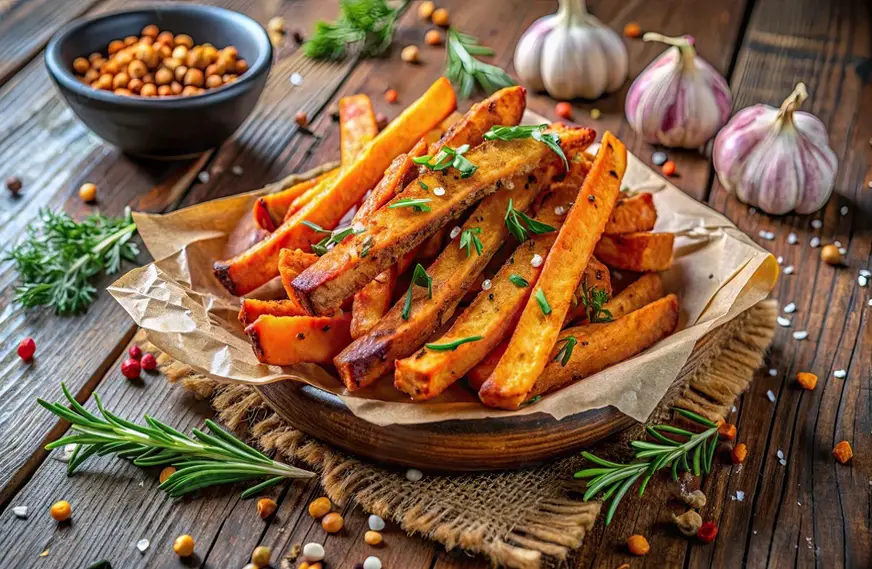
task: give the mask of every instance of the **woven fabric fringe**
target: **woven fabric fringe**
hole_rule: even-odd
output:
[[[583,501],[570,490],[580,488],[570,475],[580,468],[582,460],[578,455],[526,470],[460,475],[428,476],[416,484],[406,480],[404,473],[361,460],[306,436],[275,415],[250,386],[218,384],[162,354],[158,360],[169,381],[178,382],[201,398],[209,398],[221,422],[242,435],[250,435],[264,450],[277,452],[289,460],[298,460],[319,471],[326,494],[338,504],[354,499],[364,510],[394,521],[409,533],[418,533],[443,544],[448,549],[459,548],[485,556],[495,565],[518,569],[538,569],[561,563],[580,545],[597,520],[601,504]],[[746,390],[771,341],[776,328],[777,302],[767,299],[705,337],[668,394],[652,416],[651,421],[663,420],[672,406],[686,407],[714,420],[724,416],[738,395]],[[618,456],[626,451],[625,441],[640,437],[643,424],[598,447],[597,451]]]

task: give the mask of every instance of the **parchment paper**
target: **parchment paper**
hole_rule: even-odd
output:
[[[212,261],[225,258],[230,235],[239,227],[252,227],[250,221],[253,202],[265,189],[201,204],[165,215],[133,214],[140,233],[155,262],[128,272],[108,289],[158,348],[198,371],[221,381],[258,384],[284,380],[302,381],[339,395],[354,414],[377,425],[425,423],[453,419],[471,420],[508,414],[547,413],[558,419],[587,410],[611,405],[640,422],[649,416],[687,360],[697,340],[767,296],[778,277],[778,265],[772,255],[755,244],[723,216],[684,194],[631,155],[623,185],[635,190],[653,191],[659,217],[654,231],[676,232],[674,266],[663,274],[666,289],[678,295],[682,311],[678,332],[638,356],[565,388],[513,413],[484,407],[461,382],[435,400],[417,404],[392,387],[392,378],[385,377],[373,387],[350,394],[339,380],[311,363],[283,368],[258,363],[238,321],[239,299],[229,295],[212,275]],[[260,298],[275,294],[274,284],[255,292]]]

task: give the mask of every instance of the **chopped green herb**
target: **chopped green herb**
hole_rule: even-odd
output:
[[[479,257],[482,253],[483,249],[483,245],[478,236],[482,231],[480,227],[464,229],[460,237],[459,246],[462,249],[466,248],[467,257],[471,256],[471,247],[474,247]]]
[[[365,228],[356,229],[352,226],[331,231],[327,231],[312,223],[305,221],[303,223],[319,232],[330,234],[317,243],[311,245],[311,248],[314,253],[320,256],[327,254],[332,246],[339,244],[352,234],[357,235],[365,232]]]
[[[434,156],[429,155],[413,158],[413,162],[417,164],[422,165],[433,171],[443,171],[451,167],[457,169],[461,174],[461,178],[466,178],[474,174],[478,167],[463,156],[470,148],[470,144],[465,144],[455,149],[448,146],[443,146],[441,150]]]
[[[460,345],[481,340],[484,336],[472,336],[470,337],[462,338],[446,344],[425,344],[426,348],[436,351],[452,351],[457,349]]]
[[[511,140],[531,138],[544,144],[559,156],[563,162],[565,169],[569,170],[569,163],[565,154],[560,146],[560,140],[558,135],[552,132],[548,133],[544,132],[549,125],[545,124],[539,125],[499,126],[494,126],[487,132],[484,135],[485,140],[500,140],[507,141]]]
[[[555,361],[560,361],[562,366],[565,367],[570,359],[574,348],[577,344],[577,339],[573,336],[569,336],[557,342],[565,342],[555,357]]]
[[[472,56],[489,56],[495,54],[492,49],[478,44],[477,39],[473,36],[462,33],[452,28],[448,30],[447,39],[447,62],[444,74],[451,82],[457,91],[458,97],[462,99],[469,99],[476,82],[480,85],[483,90],[489,94],[493,93],[503,88],[515,85],[515,83],[503,69],[480,61]]]
[[[537,395],[521,403],[520,407],[522,407],[530,405],[535,403],[542,399],[542,395]]]
[[[313,222],[307,220],[303,220],[301,223],[319,233],[331,234],[333,232],[323,228],[317,224]]]
[[[432,211],[428,203],[433,201],[431,198],[403,198],[387,206],[390,209],[395,209],[403,207],[412,207],[417,212],[427,212]]]
[[[529,282],[521,276],[516,274],[509,275],[510,282],[516,286],[520,288],[524,288],[529,286]]]
[[[543,291],[540,287],[535,294],[535,298],[545,316],[551,314],[552,310]]]
[[[391,8],[385,0],[341,0],[340,5],[340,14],[337,20],[333,22],[317,21],[313,36],[303,44],[303,52],[307,57],[317,59],[341,60],[350,54],[359,54],[363,57],[375,56],[385,51],[392,42],[395,22],[405,2],[395,9]]]
[[[529,233],[540,234],[556,231],[554,227],[538,221],[513,208],[513,200],[510,198],[505,217],[505,222],[509,231],[518,241],[523,242],[529,238]],[[527,225],[522,224],[522,220]]]
[[[613,320],[613,316],[609,310],[603,307],[609,300],[609,295],[606,290],[594,287],[587,288],[586,276],[582,282],[582,296],[581,301],[584,305],[586,314],[589,322],[593,323],[608,322]]]
[[[420,263],[418,263],[415,268],[412,275],[412,279],[408,289],[402,314],[403,320],[408,320],[410,315],[413,290],[413,286],[418,285],[416,286],[426,287],[428,292],[428,298],[432,298],[432,279]]]
[[[361,250],[360,255],[361,258],[365,258],[369,253],[373,244],[373,240],[372,236],[367,236],[363,241]]]
[[[417,181],[418,185],[424,190],[428,192],[429,188],[427,184],[420,180]]]

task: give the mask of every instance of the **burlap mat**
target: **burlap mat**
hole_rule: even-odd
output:
[[[162,354],[158,360],[165,375],[202,398],[210,398],[221,422],[240,433],[249,435],[265,449],[283,455],[286,460],[298,460],[321,472],[321,482],[330,499],[341,504],[353,499],[366,511],[397,522],[408,533],[418,533],[443,544],[448,549],[459,548],[486,556],[493,564],[518,569],[539,569],[564,562],[572,551],[580,547],[599,515],[600,503],[582,501],[572,475],[583,463],[578,454],[543,466],[517,471],[431,476],[414,483],[407,481],[402,470],[394,470],[356,458],[315,440],[294,429],[272,412],[252,388],[238,385],[226,386],[195,373],[190,369]],[[746,390],[775,332],[778,306],[775,300],[765,300],[702,339],[675,384],[649,421],[655,422],[666,418],[672,405],[691,409],[714,420],[725,415],[738,395]],[[642,436],[643,424],[630,429],[596,449],[599,454],[618,456],[626,452],[626,441]]]

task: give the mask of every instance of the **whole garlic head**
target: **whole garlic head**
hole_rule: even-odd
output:
[[[635,80],[628,91],[625,108],[626,116],[630,126],[650,143],[658,143],[668,147],[698,148],[707,142],[728,120],[732,104],[730,90],[725,80],[712,66],[697,55],[690,36],[674,38],[647,32],[642,38],[646,41],[659,41],[672,46],[654,60]]]
[[[619,35],[587,12],[584,0],[561,0],[558,13],[541,18],[532,24],[517,44],[514,59],[515,69],[524,84],[534,90],[545,90],[556,99],[572,99],[578,97],[594,99],[605,93],[617,90],[627,78],[628,60],[627,51]]]
[[[738,111],[716,138],[713,153],[714,166],[721,184],[729,191],[734,191],[740,200],[772,214],[784,214],[793,210],[803,215],[819,210],[828,201],[833,189],[839,161],[829,145],[826,126],[812,114],[796,110],[808,97],[805,84],[799,83],[792,94],[785,100],[779,109],[763,104],[754,105]]]

